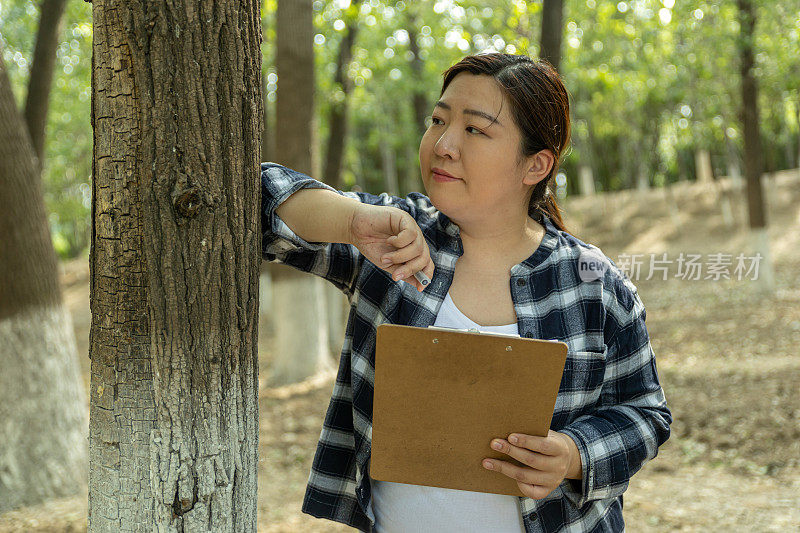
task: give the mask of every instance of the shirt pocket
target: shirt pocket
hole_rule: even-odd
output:
[[[592,406],[598,401],[604,378],[606,363],[606,350],[600,351],[585,350],[581,351],[568,350],[567,356],[556,402],[556,410],[573,415]]]

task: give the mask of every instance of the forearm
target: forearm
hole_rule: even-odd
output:
[[[293,193],[274,211],[298,236],[309,242],[349,243],[350,238],[350,223],[353,213],[360,203],[358,200],[346,197],[326,189],[318,189],[304,188]]]

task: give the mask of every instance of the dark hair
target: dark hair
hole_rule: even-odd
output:
[[[551,183],[563,158],[570,139],[570,114],[568,93],[559,75],[550,63],[543,59],[533,59],[528,56],[502,53],[487,53],[467,56],[442,73],[444,78],[440,96],[458,73],[465,72],[477,75],[490,75],[497,81],[511,106],[510,114],[522,135],[519,160],[545,149],[551,150],[556,158],[549,174],[534,186],[529,200],[528,215],[542,224],[541,214],[545,213],[559,230],[567,231],[553,193]]]

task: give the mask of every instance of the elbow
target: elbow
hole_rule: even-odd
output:
[[[671,412],[668,407],[665,405],[656,411],[653,421],[655,428],[657,447],[659,447],[665,443],[669,438],[671,434],[671,425],[673,421],[673,417]]]

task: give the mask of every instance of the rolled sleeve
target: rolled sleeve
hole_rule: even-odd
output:
[[[261,163],[262,218],[262,230],[265,237],[263,241],[264,253],[270,252],[273,247],[278,251],[305,249],[310,250],[323,250],[325,243],[311,243],[304,240],[292,230],[279,216],[276,211],[279,206],[293,194],[302,188],[319,189],[325,189],[339,193],[336,189],[324,183],[276,164],[272,163]]]
[[[360,269],[364,259],[358,248],[348,243],[308,242],[295,233],[276,213],[276,209],[295,192],[304,188],[326,189],[341,195],[367,204],[396,207],[408,213],[419,223],[419,217],[430,217],[434,210],[427,197],[419,193],[412,193],[404,198],[383,193],[377,195],[365,192],[341,191],[302,173],[273,162],[262,162],[261,167],[261,234],[262,257],[266,261],[282,263],[300,270],[323,278],[332,283],[349,297],[353,294]]]
[[[619,496],[627,489],[630,477],[648,461],[656,456],[659,448],[669,437],[672,417],[658,378],[654,354],[645,325],[646,313],[638,293],[635,289],[622,299],[614,299],[613,306],[627,301],[631,308],[612,309],[608,319],[617,322],[613,327],[614,337],[609,346],[604,381],[598,407],[592,412],[576,419],[559,431],[571,437],[576,443],[582,462],[582,480],[571,483],[566,494],[578,508],[589,501]],[[625,281],[622,290],[630,290],[631,282]]]

